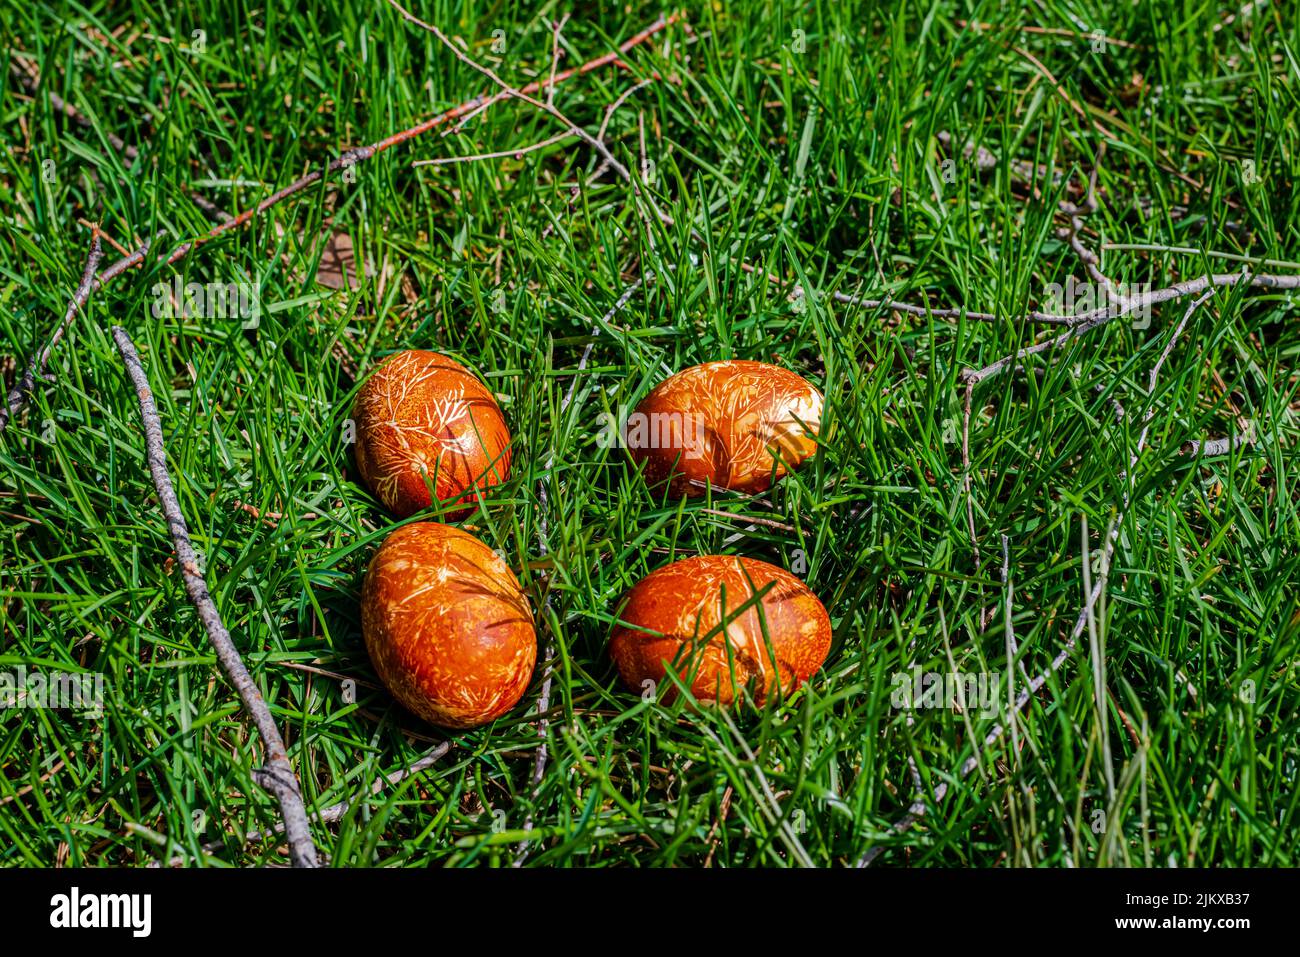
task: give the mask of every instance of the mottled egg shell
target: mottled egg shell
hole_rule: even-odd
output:
[[[705,363],[680,371],[659,384],[639,403],[624,432],[624,440],[635,461],[645,464],[643,474],[653,488],[667,481],[672,495],[702,495],[708,485],[751,493],[760,492],[815,452],[823,405],[822,393],[796,373],[773,365],[743,359]]]
[[[797,577],[778,567],[758,560],[732,556],[699,556],[681,560],[658,569],[637,583],[626,595],[610,639],[611,655],[623,680],[633,691],[643,691],[646,679],[662,685],[670,665],[697,699],[729,705],[744,687],[759,705],[780,686],[783,694],[792,693],[822,665],[831,647],[831,626],[827,612],[814,593]],[[772,588],[722,628],[717,626],[770,584]],[[767,630],[766,641],[758,612],[760,603]]]
[[[356,397],[353,413],[356,438],[355,456],[361,476],[378,499],[397,516],[405,517],[431,505],[430,483],[440,504],[465,503],[466,507],[451,512],[454,517],[471,511],[475,488],[482,490],[504,481],[509,471],[511,436],[500,407],[487,387],[459,362],[433,351],[407,350],[390,356],[372,373]]]
[[[396,700],[426,721],[450,728],[469,728],[489,722],[509,711],[525,692],[538,654],[531,606],[511,570],[486,543],[459,529],[436,523],[415,523],[396,529],[384,540],[371,562],[362,591],[362,626],[366,646],[378,675]]]

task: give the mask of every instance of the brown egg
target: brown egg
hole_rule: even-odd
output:
[[[491,548],[467,532],[438,523],[415,523],[398,528],[384,540],[371,562],[362,591],[362,626],[366,646],[378,675],[397,701],[429,722],[451,728],[468,728],[487,723],[509,711],[525,692],[535,664],[537,649],[532,612],[515,576]]]
[[[398,516],[405,517],[431,505],[430,483],[440,504],[465,503],[451,515],[463,515],[472,510],[475,492],[505,481],[510,465],[510,433],[496,399],[484,384],[459,362],[438,353],[411,349],[389,357],[370,376],[356,397],[353,413],[356,427],[356,459],[360,474],[377,498]]]
[[[822,393],[796,373],[777,366],[746,360],[709,362],[683,370],[656,386],[639,404],[624,429],[624,441],[652,488],[668,481],[672,495],[702,495],[708,485],[752,493],[768,489],[774,475],[778,479],[815,452],[823,405]]]
[[[669,664],[697,699],[730,705],[742,687],[761,705],[779,686],[784,694],[792,693],[822,665],[831,647],[831,625],[826,611],[812,591],[793,574],[765,562],[736,556],[697,556],[660,567],[635,585],[625,597],[610,639],[610,652],[626,685],[640,692],[646,679],[663,684]],[[762,598],[736,615],[737,611],[770,584]],[[766,642],[759,614],[760,604],[766,627]],[[724,631],[718,624],[732,615]]]

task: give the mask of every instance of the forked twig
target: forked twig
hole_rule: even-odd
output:
[[[1060,335],[1019,350],[979,369],[965,369],[960,377],[963,384],[974,385],[1016,366],[1022,359],[1055,349],[1114,319],[1157,304],[1199,294],[1213,288],[1244,285],[1250,288],[1285,290],[1300,290],[1300,275],[1255,274],[1246,271],[1237,273],[1210,274],[1181,282],[1169,287],[1143,293],[1070,317],[1058,316],[1071,328]]]
[[[148,463],[161,508],[166,519],[187,592],[214,649],[221,668],[237,692],[246,711],[251,715],[265,748],[267,767],[254,772],[255,779],[279,801],[293,866],[308,868],[318,865],[300,787],[289,760],[284,741],[267,704],[242,659],[209,592],[193,548],[186,523],[168,473],[162,429],[154,397],[139,356],[129,335],[121,327],[113,326],[112,333],[138,398],[145,435]]]

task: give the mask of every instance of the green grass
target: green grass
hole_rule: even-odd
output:
[[[356,797],[352,812],[313,834],[335,865],[509,864],[526,818],[536,823],[529,865],[734,866],[852,863],[883,842],[879,865],[1296,865],[1300,594],[1296,315],[1292,296],[1222,291],[1195,313],[1151,393],[1146,380],[1186,304],[1157,306],[1147,328],[1123,320],[975,390],[970,479],[979,564],[967,529],[958,374],[1030,342],[1036,331],[1013,318],[1082,266],[1057,235],[1056,201],[1085,180],[1106,140],[1088,242],[1157,244],[1297,261],[1300,29],[1277,3],[1234,19],[1191,0],[841,3],[690,4],[688,22],[628,56],[629,71],[606,69],[558,88],[556,105],[591,131],[635,79],[661,73],[612,117],[608,142],[625,165],[641,170],[641,128],[665,227],[616,175],[572,197],[600,158],[573,140],[515,158],[412,169],[411,160],[525,147],[559,131],[557,122],[518,102],[500,103],[453,137],[434,133],[356,168],[356,182],[317,187],[177,264],[185,282],[258,280],[265,314],[254,331],[231,319],[154,317],[152,287],[177,271],[159,264],[121,277],[92,298],[29,410],[0,440],[0,669],[102,672],[109,694],[102,718],[28,708],[0,713],[0,861],[11,865],[284,862],[284,845],[240,838],[277,821],[276,803],[250,780],[262,751],[185,598],[147,471],[137,406],[107,330],[121,323],[138,343],[164,419],[171,471],[221,613],[280,721],[310,809]],[[91,122],[77,127],[9,80],[0,103],[0,352],[23,364],[60,314],[84,264],[91,220],[128,248],[161,228],[167,249],[209,227],[189,188],[241,211],[321,162],[483,92],[484,80],[383,4],[346,3],[329,12],[206,0],[49,5],[3,2],[2,38]],[[402,347],[439,348],[469,364],[500,394],[516,440],[514,472],[466,526],[509,557],[539,609],[539,637],[557,650],[545,779],[532,793],[540,670],[520,706],[492,726],[459,735],[438,765],[370,797],[370,785],[443,740],[378,689],[359,633],[358,594],[367,559],[394,522],[359,483],[343,433],[360,370]],[[804,571],[835,623],[832,655],[810,686],[774,708],[726,715],[643,701],[620,686],[604,646],[619,595],[644,574],[677,557],[716,551],[749,555]],[[829,404],[822,453],[758,501],[727,493],[683,505],[654,498],[621,452],[598,446],[599,413],[635,402],[671,371],[724,356],[780,362],[822,386]],[[892,708],[891,676],[909,670],[1007,673],[1000,536],[1008,536],[1018,657],[1032,675],[1056,655],[1083,601],[1084,521],[1093,558],[1127,494],[1109,587],[1096,615],[1106,686],[1100,714],[1087,638],[965,780],[956,773],[1000,715]],[[412,6],[519,84],[549,70],[550,18],[564,9],[436,0]],[[660,14],[647,5],[591,4],[565,26],[566,66],[604,52]],[[1116,280],[1157,285],[1240,264],[1185,253],[1105,251],[1102,265]],[[834,290],[997,312],[994,324],[901,316],[833,301]],[[348,233],[368,278],[341,292],[315,281],[329,234]],[[1185,441],[1232,434],[1239,418],[1254,421],[1258,442],[1223,458],[1182,455]],[[631,281],[654,277],[601,329],[571,405],[560,407],[592,329]],[[892,830],[912,802],[911,757],[928,792],[948,786],[918,827]],[[945,165],[939,131],[993,151],[997,166]],[[1061,171],[1030,186],[1012,175],[1019,160]],[[141,150],[132,170],[107,140],[110,132]],[[1147,449],[1128,469],[1146,411],[1153,411]],[[260,522],[236,503],[285,515]]]

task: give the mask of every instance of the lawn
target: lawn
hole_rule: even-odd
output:
[[[10,62],[0,108],[0,364],[6,392],[64,315],[100,225],[104,268],[155,236],[150,253],[93,292],[0,444],[0,673],[100,677],[102,707],[0,709],[0,862],[14,867],[288,864],[277,802],[254,778],[265,752],[186,595],[147,463],[140,407],[110,330],[119,325],[135,340],[162,419],[169,470],[215,604],[282,731],[322,857],[335,866],[1297,866],[1300,746],[1300,344],[1294,287],[1300,283],[1300,29],[1283,4],[1100,0],[697,3],[618,59],[546,88],[550,75],[609,53],[671,11],[645,4],[410,3],[411,13],[462,45],[463,57],[389,4],[2,3],[0,29]],[[442,351],[473,369],[497,396],[514,436],[511,475],[458,524],[487,542],[519,576],[536,614],[540,662],[520,705],[487,727],[452,734],[408,714],[378,682],[360,635],[359,594],[369,558],[397,522],[359,480],[351,449],[352,402],[369,368],[407,347]],[[806,686],[776,702],[721,710],[624,688],[606,650],[620,595],[656,567],[695,554],[751,555],[796,572],[820,598],[834,624],[831,656]],[[676,500],[648,489],[626,451],[602,441],[602,426],[674,371],[732,357],[794,369],[826,394],[818,454],[767,492]],[[470,59],[516,89],[537,83],[536,104],[509,95],[318,178],[292,196],[167,262],[171,252],[327,163],[499,88]],[[1147,305],[1151,292],[1213,274],[1216,283]],[[253,289],[251,303],[215,295]]]

